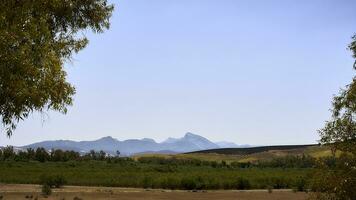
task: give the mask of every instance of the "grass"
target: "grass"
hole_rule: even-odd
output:
[[[132,161],[121,163],[108,163],[104,161],[91,161],[51,162],[47,162],[43,163],[31,161],[32,162],[20,162],[9,161],[5,162],[0,162],[0,183],[39,184],[42,175],[52,176],[60,175],[64,177],[68,185],[94,186],[135,187],[178,189],[236,189],[239,179],[247,180],[250,189],[261,189],[271,186],[275,188],[292,188],[296,186],[297,180],[301,177],[308,177],[308,173],[312,173],[312,169],[298,169],[292,168],[288,169],[276,168],[230,168],[226,167],[222,168],[216,168],[209,166],[177,165],[168,165],[141,163]]]

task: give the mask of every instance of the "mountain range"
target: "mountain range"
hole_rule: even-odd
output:
[[[72,150],[77,151],[83,153],[89,152],[91,150],[99,151],[102,150],[107,153],[115,155],[118,150],[123,155],[130,155],[144,153],[169,153],[171,154],[211,149],[224,148],[243,147],[231,142],[219,142],[215,143],[199,135],[188,132],[181,138],[169,138],[164,141],[159,143],[154,140],[149,138],[137,139],[132,139],[120,141],[110,136],[104,137],[97,140],[91,141],[80,141],[62,140],[46,141],[30,144],[20,148],[35,148],[42,147],[48,150],[53,149]]]

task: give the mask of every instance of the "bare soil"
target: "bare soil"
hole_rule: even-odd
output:
[[[156,189],[152,190],[148,189],[124,188],[98,187],[67,186],[60,189],[53,189],[52,194],[47,197],[40,194],[41,189],[40,185],[3,184],[0,184],[0,199],[5,200],[9,199],[14,200],[35,199],[40,200],[44,199],[49,200],[74,200],[72,199],[81,200],[112,200],[116,199],[121,200],[137,200],[141,199],[150,200],[212,200],[210,199],[218,200],[286,200],[284,199],[292,200],[304,200],[307,198],[307,194],[302,192],[293,192],[290,190],[273,190],[271,194],[266,190],[250,190],[246,191],[228,190],[203,191],[160,190]]]

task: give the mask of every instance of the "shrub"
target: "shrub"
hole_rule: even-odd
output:
[[[181,188],[188,190],[191,190],[196,189],[197,186],[195,181],[193,180],[195,179],[187,178],[183,178],[181,181]]]
[[[148,188],[152,188],[152,178],[147,176],[143,178],[142,183],[143,188],[146,188],[144,189]]]
[[[235,185],[236,189],[242,190],[249,189],[251,188],[251,184],[250,184],[249,180],[241,177],[239,177],[236,181]]]
[[[59,188],[63,186],[65,183],[66,185],[66,181],[64,177],[65,176],[59,175],[52,176],[42,175],[40,179],[41,184],[46,185],[47,185],[52,188]]]
[[[283,178],[279,177],[274,177],[276,178],[272,178],[272,182],[274,190],[275,189],[279,189],[288,188],[289,184],[287,180]]]
[[[54,187],[59,188],[66,184],[66,178],[65,180],[64,176],[60,175],[57,175],[53,177],[53,183]]]
[[[43,185],[42,186],[42,194],[45,195],[50,195],[52,192],[51,187],[49,185],[45,184]]]
[[[299,191],[304,191],[306,190],[307,182],[305,178],[303,177],[299,177],[298,179],[297,177],[296,184],[296,190]]]
[[[161,187],[165,189],[169,189],[173,190],[179,188],[179,180],[178,180],[174,178],[169,177],[165,179],[164,179],[161,184]]]

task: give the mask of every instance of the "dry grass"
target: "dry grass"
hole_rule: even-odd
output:
[[[327,156],[331,156],[331,150],[327,147],[314,146],[310,147],[296,149],[282,150],[273,150],[245,155],[229,155],[213,153],[201,153],[179,154],[174,155],[158,154],[149,154],[137,155],[133,157],[136,161],[139,157],[153,157],[151,156],[158,157],[166,158],[189,159],[196,159],[208,161],[215,161],[219,162],[224,161],[228,163],[235,162],[253,162],[259,160],[270,160],[273,158],[281,157],[289,155],[303,155],[301,154],[309,155],[313,157],[318,158]]]

